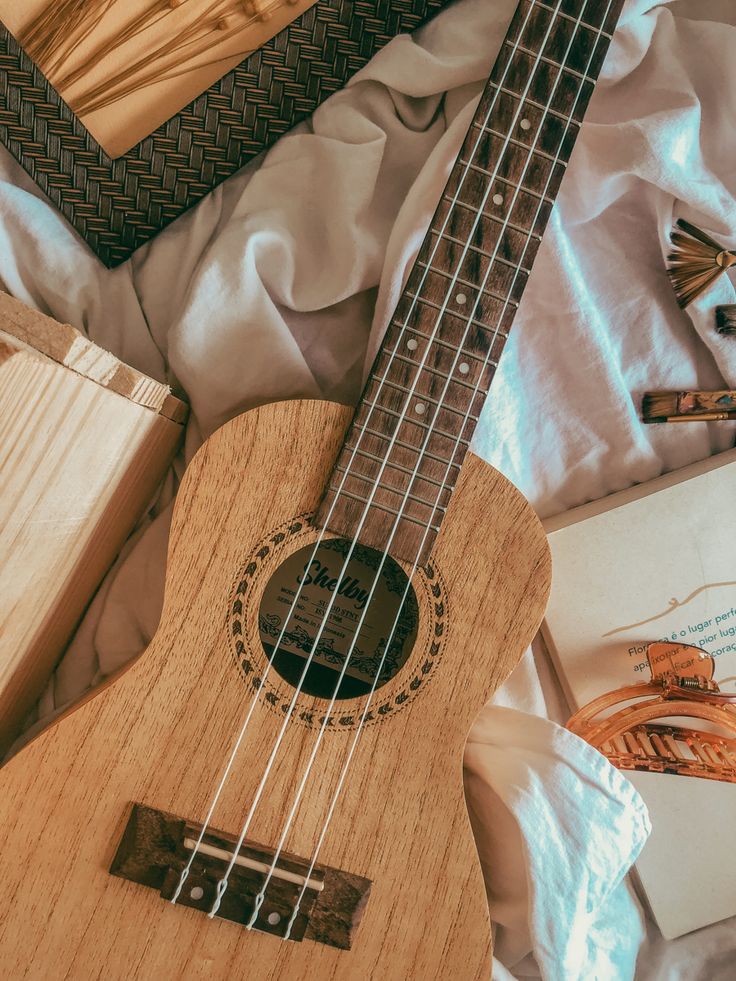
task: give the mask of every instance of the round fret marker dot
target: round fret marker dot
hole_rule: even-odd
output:
[[[190,898],[197,901],[203,898],[204,894],[204,890],[201,886],[196,886],[191,889],[190,894]]]
[[[469,374],[470,367],[468,363],[464,362],[459,365],[459,372],[464,375]]]
[[[499,206],[503,204],[503,197],[499,192],[493,195],[492,201],[495,205]]]
[[[278,925],[281,920],[281,916],[276,912],[272,912],[267,916],[267,921],[269,925],[274,926]]]
[[[527,119],[525,118],[521,120],[520,125],[523,130],[529,130],[531,127],[531,122]]]
[[[463,293],[458,293],[455,298],[458,305],[464,305],[467,301],[467,296]]]
[[[415,406],[415,410],[417,414],[422,415],[426,412],[426,406],[423,402],[418,402]]]
[[[418,346],[418,342],[414,339],[411,339],[407,341],[407,348],[412,351],[416,350]]]

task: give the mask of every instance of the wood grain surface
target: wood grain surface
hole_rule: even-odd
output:
[[[184,423],[188,415],[188,405],[173,395],[169,387],[125,363],[114,355],[95,344],[73,326],[59,322],[31,308],[0,290],[0,340],[5,335],[56,362],[139,405],[152,409],[175,422]]]
[[[233,652],[229,613],[244,569],[251,569],[255,602],[284,556],[314,539],[316,532],[308,523],[292,536],[273,533],[314,509],[349,423],[350,410],[324,402],[292,402],[258,409],[229,423],[204,444],[187,471],[174,513],[165,604],[160,628],[148,651],[119,679],[42,735],[0,771],[0,872],[5,898],[0,934],[0,959],[5,977],[45,981],[216,979],[355,981],[480,981],[490,974],[491,936],[484,888],[463,796],[462,758],[467,732],[476,713],[518,660],[543,615],[551,570],[545,536],[529,505],[507,481],[470,453],[431,558],[433,578],[414,577],[421,618],[418,639],[404,667],[380,690],[395,709],[366,725],[319,861],[372,880],[371,894],[351,951],[342,951],[311,942],[291,943],[164,902],[155,892],[107,873],[134,800],[200,822],[246,709],[249,692]],[[283,716],[262,700],[256,710],[240,756],[213,817],[213,826],[237,834]],[[292,721],[250,833],[255,841],[275,843],[317,731],[300,712]],[[311,857],[353,729],[334,727],[327,734],[285,848],[296,856]],[[435,602],[430,586],[441,582],[445,605],[442,654],[426,675]],[[258,657],[257,623],[250,620],[240,638]],[[340,703],[343,715],[361,710],[359,699]],[[318,713],[324,702],[310,697],[299,704]],[[406,687],[413,697],[398,701]]]
[[[68,326],[61,325],[0,293],[0,758],[8,750],[45,685],[91,598],[165,475],[183,433],[183,427],[162,413],[178,415],[186,408],[165,386],[129,368]]]

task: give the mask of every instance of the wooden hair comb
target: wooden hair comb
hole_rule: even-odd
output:
[[[567,727],[599,750],[616,768],[702,777],[719,781],[736,783],[736,694],[722,692],[714,679],[714,659],[700,648],[675,643],[658,642],[647,645],[647,656],[652,676],[650,682],[626,686],[598,697],[579,710],[567,723]],[[706,723],[707,729],[680,725],[682,717]],[[713,725],[721,729],[721,733],[713,731]]]

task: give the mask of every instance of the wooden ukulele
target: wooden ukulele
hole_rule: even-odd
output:
[[[462,758],[467,732],[477,712],[518,660],[543,616],[551,565],[542,528],[521,494],[467,449],[620,11],[622,0],[522,0],[356,411],[322,402],[288,402],[256,409],[225,425],[202,446],[185,474],[173,518],[164,609],[155,640],[128,671],[35,740],[0,772],[2,918],[0,948],[3,977],[39,981],[109,979],[237,979],[367,981],[473,981],[490,977],[491,933],[484,888],[463,795]]]

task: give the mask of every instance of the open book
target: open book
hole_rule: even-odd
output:
[[[659,641],[701,647],[722,704],[736,689],[736,450],[709,459],[546,521],[553,561],[553,586],[543,632],[572,713],[609,692],[614,703],[619,689],[652,681],[646,645]],[[736,913],[736,725],[730,731],[708,719],[677,717],[677,702],[663,702],[658,718],[625,735],[635,749],[646,744],[652,733],[665,734],[661,757],[655,752],[635,769],[624,770],[648,805],[653,828],[636,867],[641,890],[665,938],[673,938]],[[678,763],[668,747],[690,756],[693,765]],[[631,700],[622,699],[601,716],[629,707]],[[736,717],[736,708],[719,708],[722,718]]]

